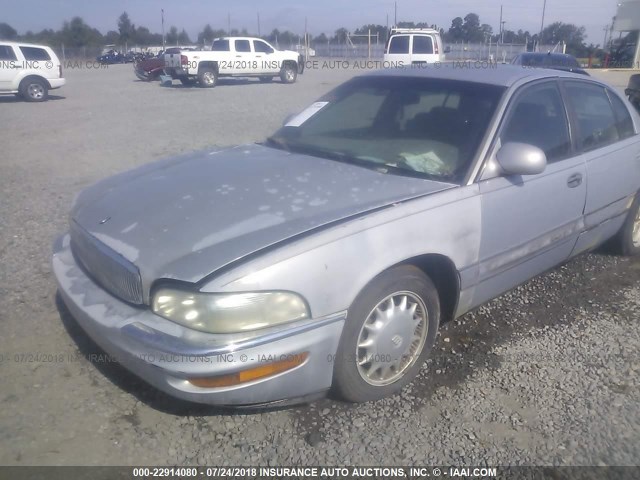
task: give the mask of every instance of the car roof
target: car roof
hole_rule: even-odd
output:
[[[525,79],[530,81],[540,79],[562,77],[593,81],[601,84],[588,76],[557,70],[542,68],[525,68],[521,66],[505,64],[492,64],[485,61],[476,62],[472,61],[461,61],[457,62],[443,62],[439,64],[413,68],[388,68],[367,74],[374,76],[421,77],[439,79],[464,81],[509,87]]]
[[[562,58],[567,58],[574,59],[575,57],[569,54],[556,52],[524,52],[519,54],[519,56],[532,58],[535,57],[541,57]]]
[[[213,40],[260,40],[265,41],[262,39],[257,37],[241,36],[227,36],[223,37],[218,37]]]
[[[23,42],[10,41],[6,41],[2,39],[0,39],[0,44],[4,45],[15,46],[33,47],[40,48],[50,48],[49,46],[40,44],[35,44]]]

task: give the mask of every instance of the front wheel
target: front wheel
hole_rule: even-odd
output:
[[[280,74],[281,81],[284,83],[290,84],[295,82],[297,78],[297,67],[295,64],[287,63],[282,67]]]
[[[211,88],[216,86],[218,77],[218,74],[216,70],[210,67],[205,67],[199,69],[198,76],[198,82],[200,87],[207,88]]]
[[[415,378],[435,342],[440,316],[439,296],[433,282],[418,268],[405,265],[390,269],[376,277],[358,296],[350,307],[334,364],[334,391],[347,401],[362,402],[377,400],[388,396],[400,390]]]
[[[47,100],[48,96],[48,87],[44,81],[36,78],[32,79],[26,78],[22,83],[19,90],[22,97],[26,100],[30,102],[41,102]]]
[[[640,191],[636,196],[629,210],[625,221],[621,229],[613,240],[615,248],[621,255],[630,256],[640,255]]]

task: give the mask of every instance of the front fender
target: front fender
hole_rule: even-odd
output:
[[[397,204],[391,207],[345,223],[285,245],[217,276],[213,275],[211,280],[202,286],[201,291],[212,292],[229,292],[267,290],[287,290],[297,292],[307,300],[314,318],[347,309],[361,290],[378,274],[393,266],[412,258],[427,254],[437,254],[449,258],[459,272],[477,263],[480,243],[481,205],[476,184],[466,187],[454,188],[425,197]]]

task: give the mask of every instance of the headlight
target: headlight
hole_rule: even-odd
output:
[[[311,318],[306,303],[299,295],[285,291],[243,293],[212,293],[190,292],[165,288],[161,288],[154,294],[152,308],[155,313],[165,318],[193,329],[211,333],[236,333],[260,329],[298,320]]]

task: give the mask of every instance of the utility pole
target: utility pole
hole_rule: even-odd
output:
[[[607,24],[604,28],[604,38],[602,46],[602,50],[604,51],[606,49],[608,32],[609,32],[609,25]]]
[[[542,34],[544,27],[544,20],[546,8],[546,1],[548,0],[544,0],[542,15],[541,25],[539,38],[538,41],[538,45],[540,45],[542,41]]]
[[[499,34],[500,42],[503,43],[503,5],[501,5],[500,8],[500,13],[499,30]]]
[[[230,37],[231,33],[231,28],[230,11],[228,14],[228,29],[227,33]]]
[[[305,62],[307,62],[309,57],[309,47],[308,42],[307,23],[307,18],[305,15],[304,43],[305,58]]]
[[[398,1],[394,2],[394,26],[397,26],[397,2]]]
[[[261,37],[260,18],[260,15],[258,11],[257,13],[257,21],[258,33],[258,37]]]
[[[165,42],[166,44],[165,38],[164,19],[164,9],[161,9],[161,16],[162,34],[162,42],[163,52],[165,49]]]

